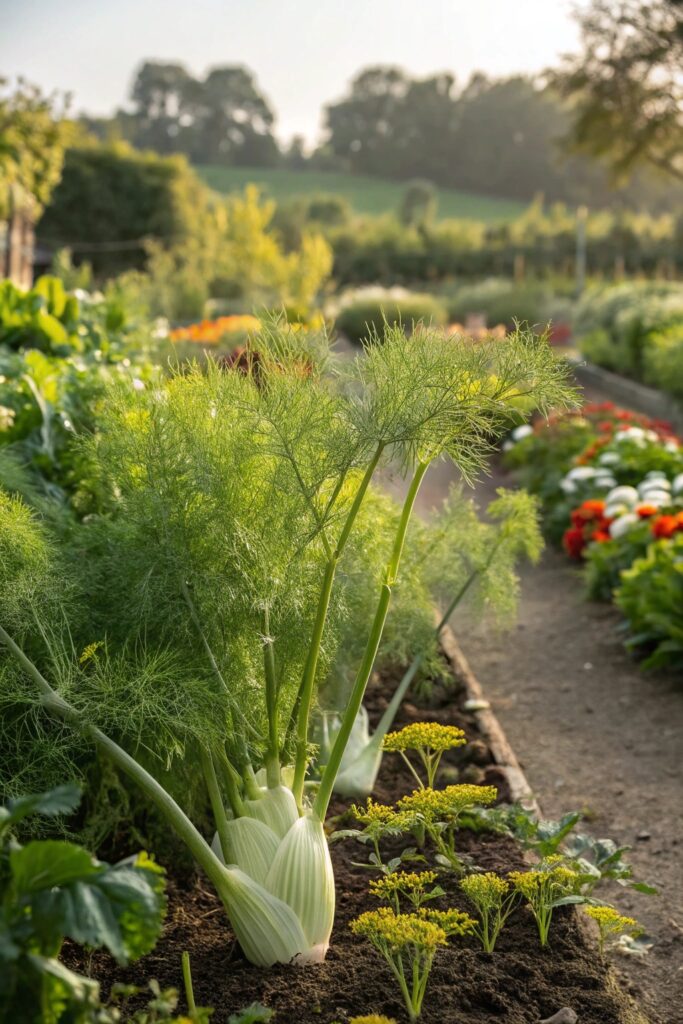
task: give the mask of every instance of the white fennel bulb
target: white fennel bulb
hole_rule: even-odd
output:
[[[272,788],[262,788],[262,796],[244,801],[245,813],[250,817],[257,819],[272,829],[279,838],[283,838],[291,826],[299,817],[295,798],[291,790],[287,786],[280,785]]]
[[[225,828],[228,841],[228,850],[225,855],[217,832],[212,843],[213,852],[225,863],[235,865],[259,883],[265,885],[267,875],[281,841],[280,837],[268,826],[261,821],[250,817],[242,817],[228,820]]]
[[[327,841],[322,823],[314,814],[308,813],[295,822],[279,845],[266,880],[267,889],[291,908],[299,921],[307,941],[307,948],[300,951],[298,959],[302,962],[323,962],[327,951],[334,918],[335,900],[334,875]]]

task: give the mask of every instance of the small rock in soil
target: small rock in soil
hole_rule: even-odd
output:
[[[643,830],[636,835],[636,839],[639,841],[648,841],[651,837],[651,833],[647,831]]]
[[[563,1007],[552,1016],[540,1021],[539,1024],[576,1024],[578,1017],[577,1013],[572,1009],[568,1007]]]

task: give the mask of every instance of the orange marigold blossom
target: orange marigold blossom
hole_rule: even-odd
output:
[[[671,538],[677,531],[683,531],[683,518],[680,513],[677,515],[661,515],[651,521],[650,528],[655,538],[660,539],[666,539]]]
[[[638,507],[637,512],[638,516],[642,519],[649,518],[657,514],[659,510],[658,506],[650,504],[644,504]]]

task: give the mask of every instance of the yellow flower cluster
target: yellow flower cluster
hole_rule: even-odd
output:
[[[467,897],[478,907],[493,907],[500,903],[510,889],[510,882],[492,872],[487,872],[480,874],[472,874],[462,879],[460,885]]]
[[[448,937],[455,935],[462,936],[471,934],[477,923],[466,913],[451,908],[445,911],[435,910],[421,910],[420,915],[429,921],[443,929],[443,930]]]
[[[426,871],[422,872],[393,872],[369,883],[371,894],[380,899],[388,899],[398,893],[416,892],[423,889],[428,885],[436,881],[437,875],[435,871]]]
[[[445,725],[435,722],[418,722],[406,726],[398,731],[387,734],[383,741],[383,750],[397,752],[408,750],[428,749],[436,752],[440,752],[464,745],[467,741],[464,731],[454,726]]]
[[[397,952],[410,946],[416,947],[424,951],[432,951],[439,947],[447,944],[447,933],[442,927],[423,917],[415,914],[396,914],[391,908],[383,907],[377,910],[365,912],[351,922],[350,927],[354,934],[365,936],[372,942]]]
[[[350,1019],[349,1024],[397,1024],[396,1020],[379,1014],[370,1014],[368,1015],[358,1016]]]
[[[630,917],[621,915],[618,911],[611,907],[605,906],[584,906],[584,913],[597,922],[603,938],[612,933],[630,932],[638,934],[643,930],[636,920]]]
[[[618,911],[611,907],[605,906],[585,906],[583,912],[596,921],[601,927],[605,927],[610,931],[624,931],[628,929],[638,927],[636,920],[629,917],[620,915]]]
[[[396,816],[396,812],[391,806],[378,803],[373,800],[372,797],[368,797],[365,808],[355,805],[352,806],[351,811],[354,817],[360,822],[367,825],[378,823],[387,824],[393,820]]]
[[[519,892],[532,902],[549,888],[563,890],[569,893],[573,891],[578,877],[576,873],[567,867],[556,865],[546,869],[510,872],[508,876],[512,883]]]
[[[427,821],[447,821],[455,819],[464,810],[473,806],[491,804],[497,797],[497,787],[466,784],[448,786],[441,790],[427,788],[414,791],[411,795],[401,798],[398,803],[399,810],[418,815]]]

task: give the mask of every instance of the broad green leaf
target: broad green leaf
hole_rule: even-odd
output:
[[[43,816],[53,817],[63,814],[68,814],[75,810],[80,801],[81,793],[80,788],[72,782],[55,788],[44,793],[21,797],[8,801],[7,805],[0,809],[0,828],[4,823],[14,825],[31,814],[39,814]]]
[[[68,885],[84,878],[95,875],[100,871],[100,866],[86,850],[70,842],[55,840],[37,840],[10,852],[10,868],[15,889],[19,895],[35,893],[45,889]]]

